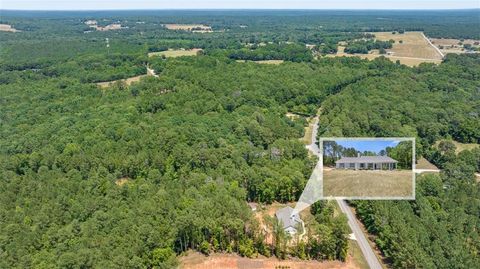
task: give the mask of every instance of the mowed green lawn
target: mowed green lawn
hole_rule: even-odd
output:
[[[323,195],[327,197],[331,196],[336,197],[413,197],[413,187],[412,170],[396,170],[392,171],[366,170],[344,170],[334,169],[332,170],[324,170],[323,175]]]

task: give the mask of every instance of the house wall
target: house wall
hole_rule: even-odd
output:
[[[336,166],[337,169],[345,169],[364,170],[362,169],[371,170],[392,170],[396,169],[396,164],[394,163],[337,163]]]

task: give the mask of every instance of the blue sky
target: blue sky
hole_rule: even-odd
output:
[[[396,140],[377,140],[373,141],[363,140],[335,140],[338,144],[344,147],[349,148],[353,147],[354,148],[359,151],[363,152],[364,151],[373,151],[377,153],[381,150],[386,148],[387,147],[395,147],[400,142]]]
[[[480,0],[363,0],[365,1],[357,0],[294,0],[239,0],[235,1],[223,0],[204,0],[200,1],[186,0],[171,0],[167,1],[163,0],[139,0],[135,1],[127,0],[79,0],[81,1],[61,0],[0,0],[0,9],[48,10],[88,10],[111,9],[453,9],[480,8]]]

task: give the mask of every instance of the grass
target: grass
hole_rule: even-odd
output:
[[[212,30],[213,29],[209,26],[201,24],[164,24],[163,26],[168,29],[171,30],[182,30],[187,31],[204,32],[211,32]],[[192,30],[194,29],[196,29],[197,30]]]
[[[284,62],[284,60],[263,60],[253,61],[241,60],[237,60],[235,61],[241,63],[252,62],[260,64],[263,64],[278,65]]]
[[[140,79],[148,75],[140,75],[138,76],[132,77],[125,79],[116,80],[112,81],[101,82],[95,83],[101,88],[107,88],[113,85],[118,82],[122,82],[126,85],[128,86],[135,82],[141,81],[140,80]]]
[[[308,124],[305,128],[304,126],[305,130],[304,135],[301,140],[304,144],[309,145],[311,142],[313,130],[313,126],[314,118],[308,118],[307,120]]]
[[[462,143],[452,140],[448,140],[450,141],[454,144],[456,148],[455,153],[457,154],[465,150],[472,150],[479,147],[480,145],[475,143]],[[441,141],[447,141],[445,140],[440,140],[435,143],[435,147],[439,147],[438,146]]]
[[[189,50],[170,50],[158,52],[154,52],[148,53],[148,57],[159,56],[171,57],[172,58],[184,56],[196,56],[201,49],[193,49]]]
[[[391,53],[391,55],[383,54],[379,54],[379,52],[375,50],[368,54],[350,54],[344,53],[345,44],[339,45],[337,54],[333,55],[328,55],[329,57],[342,56],[352,57],[356,56],[365,59],[372,60],[381,56],[383,56],[394,62],[399,60],[401,64],[404,64],[408,66],[416,66],[422,63],[433,63],[437,64],[441,63],[442,59],[441,55],[437,52],[435,48],[429,44],[427,40],[423,37],[422,32],[406,32],[403,34],[393,34],[390,32],[373,32],[377,39],[383,41],[387,41],[391,39],[395,41],[391,49],[386,50]],[[401,39],[402,43],[399,43]]]
[[[434,47],[430,45],[424,37],[422,32],[406,32],[403,34],[392,34],[392,32],[374,32],[376,39],[383,41],[394,40],[395,42],[393,45],[392,49],[386,50],[392,52],[394,56],[401,57],[407,57],[422,58],[435,60],[440,60],[443,58]]]
[[[411,170],[396,170],[392,171],[368,170],[347,170],[333,169],[331,170],[324,170],[323,177],[323,194],[327,197],[331,196],[334,197],[413,197],[413,175]]]
[[[429,162],[429,161],[422,157],[418,161],[417,159],[416,169],[433,169],[438,170],[438,167],[437,167],[433,164]]]
[[[357,241],[355,240],[349,240],[349,248],[348,252],[354,262],[359,268],[364,269],[369,269],[369,267],[367,261],[366,261],[360,248]]]

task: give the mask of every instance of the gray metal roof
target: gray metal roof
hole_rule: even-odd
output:
[[[298,214],[298,213],[293,214],[294,209],[292,207],[288,206],[277,210],[275,214],[277,219],[282,223],[284,229],[288,228],[289,227],[297,228],[297,224],[301,223],[302,222]]]
[[[338,160],[334,163],[397,163],[399,162],[387,156],[361,156],[359,157],[343,157],[339,160]]]

